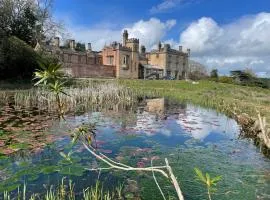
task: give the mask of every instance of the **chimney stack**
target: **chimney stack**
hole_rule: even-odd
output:
[[[54,46],[59,48],[60,44],[60,40],[59,37],[55,37],[54,40]]]
[[[74,50],[75,46],[75,40],[72,39],[69,41],[69,45],[70,49]]]
[[[182,52],[182,48],[183,50],[182,46],[179,46],[179,51]]]
[[[144,45],[142,45],[141,48],[141,54],[145,55],[144,54],[146,53],[146,49]]]
[[[190,49],[187,49],[188,56],[190,56]]]
[[[88,51],[92,51],[91,43],[88,43]]]
[[[160,41],[159,40],[158,46],[158,50],[161,51],[161,49],[162,45]]]

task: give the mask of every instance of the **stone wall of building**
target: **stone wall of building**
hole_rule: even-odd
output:
[[[183,52],[182,53],[182,48],[180,45],[179,50],[171,49],[169,44],[165,44],[163,48],[161,48],[161,43],[159,43],[159,49],[153,50],[150,52],[146,54],[146,56],[148,60],[148,65],[153,66],[153,68],[158,69],[162,69],[163,71],[163,76],[167,76],[176,79],[186,78],[186,77],[188,70],[187,68],[188,66],[189,50],[187,53]]]
[[[92,65],[82,64],[68,63],[70,64],[65,64],[63,69],[66,74],[72,77],[79,78],[87,78],[87,77],[91,78],[95,77],[104,78],[115,78],[116,76],[116,70],[115,66],[103,65]]]

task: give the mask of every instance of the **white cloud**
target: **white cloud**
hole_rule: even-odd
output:
[[[199,61],[211,67],[218,67],[221,72],[227,72],[230,70],[248,67],[258,72],[270,72],[270,65],[266,65],[270,62],[269,54],[270,56],[270,13],[260,13],[256,15],[250,15],[225,25],[220,25],[212,19],[204,17],[190,24],[187,29],[180,34],[180,43],[185,46],[191,48],[192,56]]]
[[[152,18],[148,20],[140,20],[131,24],[120,27],[116,27],[103,25],[103,26],[82,27],[69,23],[68,29],[75,40],[87,43],[91,42],[94,50],[101,50],[105,44],[109,44],[113,41],[117,41],[121,42],[123,29],[128,29],[130,37],[140,38],[140,44],[144,44],[148,50],[152,49],[160,40],[170,44],[172,47],[177,49],[180,44],[185,48],[191,48],[191,58],[209,67],[209,69],[216,68],[223,74],[228,74],[230,70],[238,69],[251,68],[260,75],[270,74],[270,13],[259,13],[256,15],[249,15],[234,21],[228,24],[222,25],[218,24],[214,19],[207,17],[203,17],[191,23],[183,32],[179,33],[179,39],[167,38],[167,32],[176,26],[176,20],[172,19],[166,21],[162,21],[156,18]]]
[[[92,44],[92,49],[97,50],[101,50],[104,46],[105,45],[110,43],[114,41],[119,41],[121,38],[121,32],[120,30],[106,29],[107,28],[101,29],[102,28],[94,29],[89,28],[81,27],[83,28],[77,27],[75,27],[71,29],[70,30],[72,37],[76,39],[76,41],[80,41],[86,43],[91,42]]]
[[[164,1],[159,4],[155,6],[154,6],[150,9],[150,13],[154,14],[159,13],[167,12],[178,7],[182,5],[190,4],[191,3],[197,2],[200,0],[162,0]]]
[[[108,44],[114,41],[118,41],[121,42],[123,29],[127,29],[129,33],[129,37],[139,38],[140,44],[144,44],[148,49],[150,48],[160,40],[164,38],[168,30],[175,26],[176,20],[173,19],[163,22],[156,18],[152,18],[148,20],[141,20],[134,23],[134,24],[123,26],[124,28],[121,30],[115,30],[110,27],[99,28],[93,27],[88,28],[86,27],[82,27],[70,25],[68,29],[72,37],[79,41],[87,43],[90,42],[92,43],[92,48],[95,50],[101,50],[105,44]]]
[[[170,30],[176,24],[176,20],[167,20],[166,22],[162,22],[158,19],[154,18],[149,19],[151,20],[145,21],[141,20],[132,25],[133,26],[129,28],[125,28],[129,31],[129,36],[132,37],[139,38],[140,40],[140,44],[141,44],[145,45],[148,49],[153,47],[153,45],[157,44],[166,34],[168,30]]]

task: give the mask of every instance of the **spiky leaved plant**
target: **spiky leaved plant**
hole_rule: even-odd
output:
[[[64,91],[64,86],[65,82],[62,79],[62,75],[60,71],[60,70],[62,66],[60,63],[49,61],[51,60],[44,59],[40,61],[39,60],[39,65],[40,69],[36,70],[36,72],[34,72],[34,81],[36,78],[37,82],[36,81],[35,86],[42,86],[50,91],[55,94],[56,101],[58,106],[58,114],[60,118],[62,118],[64,113],[63,112],[63,104],[61,103],[60,96],[61,93],[67,95]]]
[[[207,173],[204,175],[202,171],[200,169],[196,168],[194,168],[196,175],[196,179],[200,181],[206,186],[207,190],[207,192],[209,200],[211,200],[211,192],[212,194],[215,190],[216,192],[216,187],[215,189],[216,184],[220,181],[222,177],[221,176],[217,176],[213,178],[212,179],[208,173]]]

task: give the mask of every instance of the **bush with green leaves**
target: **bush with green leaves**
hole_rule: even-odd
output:
[[[27,44],[23,41],[16,37],[12,36],[13,37],[6,37],[2,38],[1,43],[0,52],[1,50],[0,73],[0,79],[4,80],[5,79],[31,79],[32,77],[33,73],[38,66],[38,65],[37,61],[39,57],[37,53],[34,51],[32,47]]]

